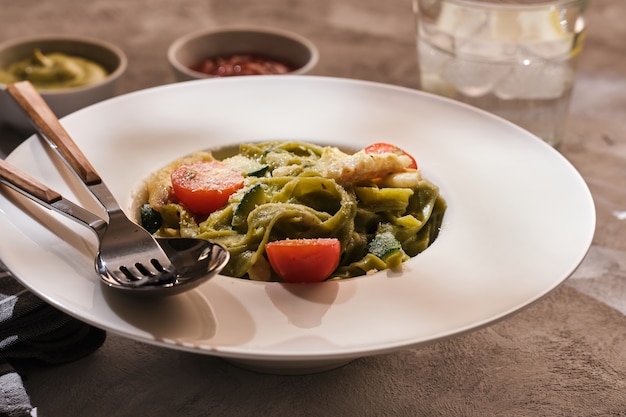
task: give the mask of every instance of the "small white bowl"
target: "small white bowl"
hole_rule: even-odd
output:
[[[56,35],[40,35],[10,40],[0,44],[0,69],[5,69],[14,62],[30,57],[35,49],[39,49],[44,53],[57,52],[89,59],[102,65],[108,71],[108,76],[103,80],[89,85],[58,90],[45,90],[39,91],[44,99],[58,117],[64,116],[86,106],[114,96],[117,82],[127,68],[127,57],[121,49],[107,42],[80,36]],[[10,125],[19,130],[31,130],[29,122],[5,91],[0,91],[0,106],[3,110],[0,116],[0,121]],[[0,90],[4,90],[4,84],[0,83]]]
[[[177,81],[185,81],[216,77],[205,73],[190,69],[206,59],[237,54],[247,54],[272,59],[289,64],[292,69],[288,74],[304,74],[312,70],[317,63],[319,56],[318,48],[309,40],[297,34],[280,29],[251,26],[228,26],[216,28],[204,29],[183,36],[174,41],[169,48],[167,57]]]

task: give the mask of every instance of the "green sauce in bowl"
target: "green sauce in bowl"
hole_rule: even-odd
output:
[[[37,48],[31,57],[16,62],[0,72],[0,83],[8,84],[19,81],[29,80],[38,90],[60,90],[84,86],[96,83],[105,79],[108,75],[107,70],[101,65],[89,59],[57,52],[44,54]]]

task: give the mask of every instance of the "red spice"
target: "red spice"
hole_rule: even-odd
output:
[[[234,54],[208,58],[191,67],[192,70],[214,76],[221,77],[241,75],[285,74],[294,70],[292,66],[284,62],[256,55],[248,54]]]

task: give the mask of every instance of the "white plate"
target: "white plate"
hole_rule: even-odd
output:
[[[176,158],[197,150],[262,139],[298,139],[355,148],[379,141],[393,142],[414,155],[426,176],[439,186],[449,206],[440,236],[428,250],[406,263],[401,273],[386,271],[368,277],[311,285],[260,283],[219,276],[194,291],[160,300],[132,299],[102,287],[92,266],[96,240],[89,230],[49,212],[4,190],[0,196],[0,251],[3,261],[28,288],[61,310],[99,327],[140,341],[181,350],[223,357],[245,366],[277,373],[311,372],[334,367],[359,357],[414,347],[472,330],[502,319],[546,295],[573,273],[591,244],[595,223],[594,205],[589,190],[576,170],[557,152],[527,132],[496,117],[467,106],[405,88],[359,81],[307,76],[263,76],[197,81],[165,86],[125,95],[89,107],[62,119],[65,126],[125,208],[130,206],[132,190],[147,174]],[[63,166],[36,138],[30,138],[7,159],[71,198],[93,205]],[[52,233],[42,224],[53,225]]]

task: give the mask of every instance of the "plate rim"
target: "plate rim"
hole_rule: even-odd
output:
[[[557,154],[570,170],[570,174],[577,175],[581,191],[585,194],[591,210],[587,225],[591,232],[582,247],[586,247],[576,263],[566,275],[532,299],[481,323],[474,323],[463,328],[422,341],[404,343],[400,341],[378,345],[375,349],[365,346],[359,349],[353,347],[348,351],[341,351],[309,354],[291,351],[259,352],[255,353],[248,350],[226,349],[217,348],[209,350],[198,350],[197,348],[160,342],[110,328],[105,329],[142,342],[198,353],[211,354],[224,357],[259,360],[298,361],[313,361],[352,358],[394,351],[434,342],[480,329],[505,319],[535,304],[563,284],[582,262],[591,245],[595,228],[596,215],[592,195],[583,178],[571,163],[539,138],[534,138],[545,146],[545,151]],[[96,111],[87,109],[111,105],[107,103],[117,100],[129,100],[147,94],[154,94],[163,89],[180,89],[182,85],[205,83],[255,83],[260,80],[283,83],[294,82],[312,82],[348,84],[370,88],[381,88],[386,91],[396,91],[428,97],[428,100],[439,100],[454,106],[467,107],[477,114],[483,113],[483,117],[494,118],[513,126],[510,122],[504,121],[498,117],[458,102],[405,87],[370,81],[331,77],[287,75],[289,76],[269,76],[251,77],[244,79],[229,79],[190,81],[181,83],[159,86],[122,95],[88,107],[61,119],[70,121],[79,117],[85,111]],[[15,276],[22,284],[52,305],[81,320],[85,319],[74,311],[70,310],[61,302],[33,288],[27,278]],[[38,140],[32,135],[7,156],[7,160],[12,161],[14,154],[19,154],[32,142]],[[0,204],[0,218],[7,220],[6,216]],[[86,320],[91,324],[102,327],[102,323],[96,323]],[[11,262],[3,261],[10,270]]]

